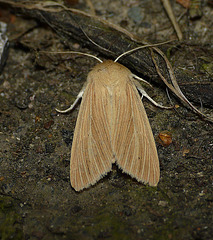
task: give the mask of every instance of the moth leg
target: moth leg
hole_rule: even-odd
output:
[[[83,96],[86,86],[86,85],[85,83],[83,87],[77,96],[76,100],[74,102],[68,109],[64,110],[55,109],[57,112],[62,113],[66,113],[72,110],[73,110],[73,109],[79,101]]]
[[[132,77],[136,79],[145,83],[151,87],[153,86],[148,82],[142,78],[141,78],[134,74],[132,74]],[[135,80],[135,82],[136,82],[136,81]],[[136,84],[135,83],[135,85],[136,85]]]
[[[170,109],[174,108],[173,106],[169,106],[169,107],[161,105],[154,101],[145,91],[140,84],[136,81],[134,81],[134,83],[137,89],[141,94],[141,96],[142,94],[141,99],[144,97],[145,97],[154,105],[160,108],[165,109]],[[146,82],[145,79],[144,81]]]

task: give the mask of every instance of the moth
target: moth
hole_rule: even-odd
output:
[[[71,152],[70,167],[70,177],[71,185],[77,192],[94,184],[110,171],[113,163],[116,163],[121,170],[136,179],[140,182],[147,183],[151,186],[155,186],[159,183],[160,172],[158,155],[152,131],[145,109],[141,100],[143,96],[147,98],[158,107],[163,107],[150,98],[136,79],[141,80],[138,76],[134,75],[129,69],[117,62],[122,53],[115,61],[109,60],[103,62],[99,59],[100,63],[95,66],[88,74],[86,83],[78,95],[74,103],[67,109],[63,111],[56,109],[59,113],[65,113],[73,109],[79,100],[82,98],[81,104],[75,128]]]

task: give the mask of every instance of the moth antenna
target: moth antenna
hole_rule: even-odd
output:
[[[73,16],[72,18],[71,15],[69,15],[78,26],[81,30],[87,39],[93,44],[98,47],[104,50],[105,51],[110,52],[108,53],[113,53],[113,52],[101,46],[90,38],[88,35],[83,29],[80,25]],[[47,24],[53,28],[59,35],[61,35],[59,31],[56,30],[56,28],[54,28],[54,26],[40,13],[41,16]],[[54,1],[54,5],[63,7],[65,10],[69,10],[70,9],[61,4],[59,3],[55,3]],[[45,3],[44,6],[48,6],[48,0],[46,5]]]
[[[131,75],[136,79],[145,83],[151,87],[152,88],[153,88],[151,84],[142,78],[141,78],[134,74]]]
[[[116,62],[122,57],[125,55],[129,54],[137,50],[148,47],[152,47],[162,45],[172,41],[173,40],[168,40],[170,41],[166,41],[161,43],[153,44],[149,44],[142,46],[140,46],[130,50],[123,53],[114,60],[114,62]]]
[[[40,53],[54,53],[52,54],[59,53],[65,53],[65,54],[69,53],[82,55],[86,56],[91,57],[97,60],[101,63],[103,63],[103,61],[99,58],[91,54],[83,53],[84,52],[72,51],[57,51],[53,52],[45,51],[40,51]]]
[[[113,53],[113,52],[101,46],[90,38],[80,25],[78,25],[80,29],[81,29],[83,33],[88,39],[90,41],[96,46],[102,49],[103,50],[108,52]],[[75,22],[75,19],[74,20]]]
[[[70,16],[75,22],[81,30],[87,39],[91,42],[96,46],[100,48],[105,51],[110,52],[108,53],[113,53],[113,52],[101,46],[97,43],[91,39],[81,26],[76,20],[73,16],[72,18],[71,15]]]

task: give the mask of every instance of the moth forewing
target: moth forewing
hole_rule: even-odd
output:
[[[131,73],[127,68],[120,64],[112,61],[106,61],[95,66],[93,70],[88,74],[87,82],[79,112],[74,135],[71,153],[70,173],[71,184],[77,192],[95,183],[110,170],[112,163],[116,162],[123,171],[140,181],[154,186],[158,184],[160,174],[158,157],[153,135],[151,129],[146,113],[136,88],[133,82]]]
[[[110,140],[109,127],[108,119],[105,117],[106,111],[104,107],[107,103],[108,94],[106,88],[98,89],[96,81],[92,77],[88,77],[87,81],[88,81],[82,100],[79,112],[75,129],[71,152],[70,169],[70,176],[71,184],[77,192],[78,191],[91,185],[96,182],[111,169],[111,160],[113,157]]]
[[[151,128],[144,107],[137,90],[133,83],[132,74],[131,74],[126,77],[126,85],[124,90],[120,92],[120,97],[115,94],[116,116],[117,122],[117,126],[115,129],[113,137],[113,143],[114,149],[118,164],[124,172],[129,174],[136,179],[141,182],[148,183],[152,186],[156,186],[159,180],[160,173],[159,166],[159,162],[155,143]]]

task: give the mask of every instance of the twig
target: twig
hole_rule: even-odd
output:
[[[94,15],[96,15],[95,9],[91,0],[86,0],[88,6],[89,6],[91,14]]]
[[[182,40],[183,36],[181,30],[175,17],[173,11],[169,0],[161,0],[166,11],[173,25],[179,40]]]
[[[118,31],[128,37],[133,41],[139,44],[141,44],[145,45],[150,44],[149,42],[141,40],[136,36],[129,32],[125,29],[117,25],[111,23],[100,18],[76,9],[71,8],[67,8],[67,7],[59,3],[50,1],[40,2],[33,3],[31,4],[24,2],[13,2],[9,0],[0,0],[0,2],[4,2],[5,3],[10,4],[15,7],[18,7],[31,10],[41,10],[43,11],[55,13],[65,11],[74,13],[79,14],[83,16],[89,17],[90,19],[98,21],[106,26]],[[162,80],[166,85],[180,100],[188,105],[195,112],[199,115],[203,117],[207,120],[213,123],[213,119],[205,115],[192,105],[184,95],[180,89],[176,79],[175,76],[174,72],[170,63],[164,53],[158,48],[154,46],[150,47],[153,62],[154,62],[157,73],[158,73]],[[158,53],[162,58],[165,62],[167,67],[172,84],[169,83],[160,71],[160,70],[156,62],[155,57],[154,51]],[[88,36],[83,32],[87,38],[88,40]],[[82,30],[81,26],[80,29]],[[95,45],[98,46],[98,44]]]

